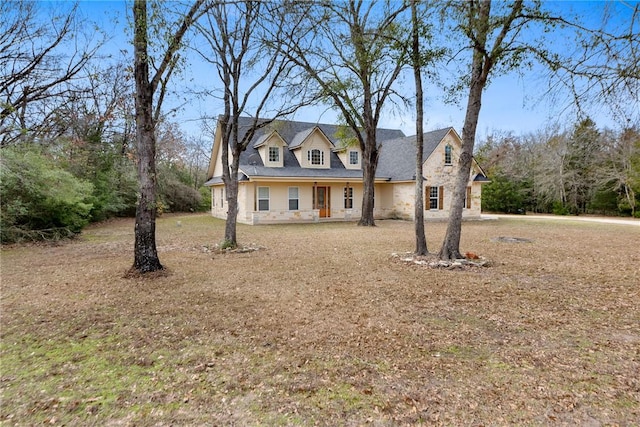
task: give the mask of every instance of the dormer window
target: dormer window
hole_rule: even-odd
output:
[[[280,161],[280,148],[278,147],[271,146],[269,147],[268,156],[269,162],[276,163]]]
[[[312,149],[307,152],[308,154],[308,160],[311,165],[324,165],[324,152],[318,149]]]
[[[359,163],[359,152],[357,151],[349,151],[349,164],[352,165],[358,165]]]
[[[452,148],[450,145],[446,145],[445,148],[445,157],[444,161],[445,165],[452,165]]]

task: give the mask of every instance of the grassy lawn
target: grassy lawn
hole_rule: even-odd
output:
[[[219,254],[210,249],[223,238],[224,222],[205,215],[163,216],[158,222],[158,250],[168,272],[150,277],[124,278],[133,261],[133,220],[117,220],[89,228],[77,240],[57,245],[24,245],[1,248],[0,424],[5,425],[284,425],[590,425],[638,425],[640,418],[640,228],[620,225],[507,219],[464,223],[461,249],[489,258],[491,266],[459,270],[434,269],[401,263],[390,255],[413,250],[413,223],[381,220],[376,228],[361,228],[352,223],[238,227],[240,243],[259,245],[265,249],[249,253]],[[427,224],[429,250],[438,251],[447,224]],[[532,240],[528,243],[512,243],[495,240],[502,235]]]

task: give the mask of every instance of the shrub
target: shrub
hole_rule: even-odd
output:
[[[560,201],[554,201],[552,209],[552,213],[556,215],[569,215],[570,213],[569,208],[566,206]]]
[[[497,175],[491,178],[491,182],[483,187],[482,194],[482,211],[509,213],[521,213],[525,212],[526,193],[527,189],[524,183],[512,180],[503,175]]]
[[[92,207],[90,200],[93,188],[90,183],[77,179],[70,173],[57,167],[48,159],[32,149],[11,147],[2,149],[2,157],[0,161],[0,240],[5,243],[27,240],[55,239],[79,233],[89,220]]]
[[[199,207],[198,206],[198,211],[202,212],[206,212],[210,210],[211,208],[211,189],[212,188],[203,186],[199,188],[199,193],[201,197],[201,201]]]

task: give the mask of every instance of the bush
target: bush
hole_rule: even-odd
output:
[[[89,201],[94,190],[91,184],[76,178],[70,173],[57,167],[48,159],[32,149],[11,147],[2,149],[0,163],[0,242],[5,243],[27,240],[55,239],[70,236],[80,232],[89,221],[92,205]]]
[[[554,201],[552,209],[552,213],[556,215],[569,215],[570,213],[569,208],[559,201]]]
[[[194,188],[183,171],[173,167],[160,167],[158,177],[158,199],[165,207],[165,211],[174,212],[194,212],[199,210],[202,198],[200,193]]]
[[[211,189],[212,188],[203,186],[199,188],[199,192],[201,197],[201,201],[199,207],[198,206],[198,211],[202,212],[206,212],[210,210],[211,208]]]
[[[138,186],[137,175],[133,164],[126,159],[122,159],[119,163],[114,162],[110,169],[96,172],[91,178],[94,188],[93,195],[91,199],[93,206],[91,213],[91,221],[100,221],[111,217],[128,216],[134,216],[136,209]]]
[[[527,189],[524,183],[511,180],[503,175],[497,175],[491,178],[491,182],[483,187],[482,194],[482,211],[497,212],[517,214],[525,212],[526,193]]]

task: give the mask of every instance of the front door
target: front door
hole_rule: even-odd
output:
[[[319,217],[322,218],[330,217],[330,187],[320,186],[315,187],[314,202],[315,202],[314,209],[319,209]]]

